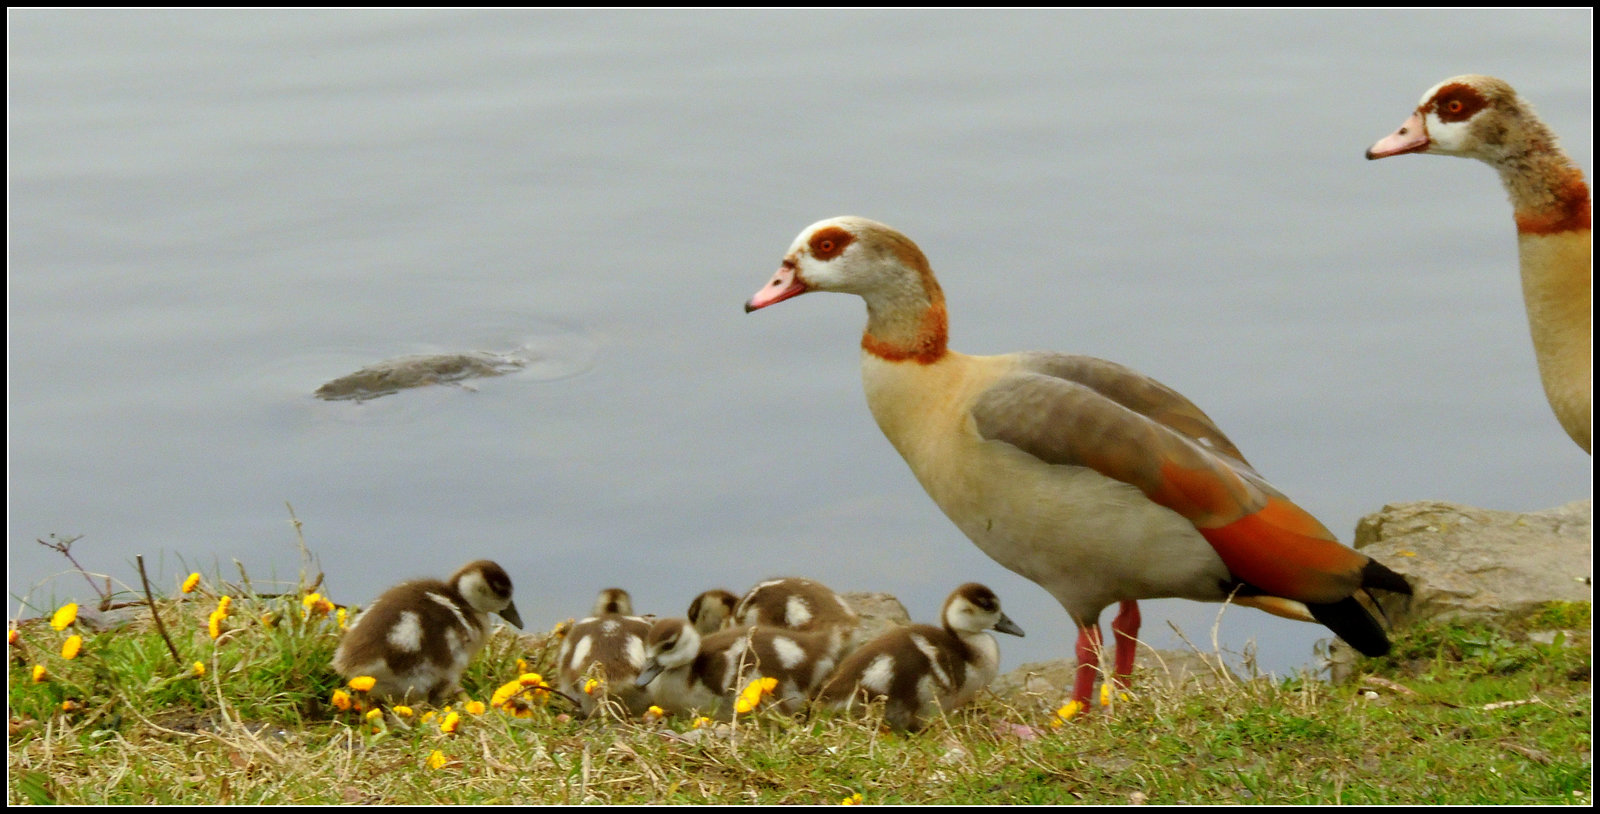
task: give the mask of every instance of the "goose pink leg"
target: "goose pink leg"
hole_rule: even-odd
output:
[[[1136,600],[1124,600],[1120,603],[1118,615],[1111,624],[1116,644],[1115,663],[1115,685],[1123,690],[1129,686],[1137,647],[1137,634],[1141,624],[1141,617]]]

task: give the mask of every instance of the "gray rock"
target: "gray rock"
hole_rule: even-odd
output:
[[[880,592],[851,592],[840,595],[860,619],[860,623],[851,639],[856,646],[871,640],[893,628],[912,624],[912,620],[902,603],[892,594]]]
[[[1408,578],[1415,592],[1408,603],[1403,596],[1384,596],[1383,605],[1395,627],[1433,618],[1449,620],[1509,620],[1525,617],[1549,601],[1589,601],[1592,597],[1592,500],[1581,500],[1548,510],[1526,513],[1491,510],[1438,501],[1423,501],[1389,505],[1358,522],[1354,546]]]

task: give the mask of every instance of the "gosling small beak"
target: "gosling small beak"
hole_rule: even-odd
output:
[[[997,631],[1020,637],[1025,635],[1022,629],[1007,616],[1003,612],[1000,618],[992,628]]]
[[[523,624],[519,614],[513,603],[508,602],[505,608],[498,611],[498,615],[518,629],[523,629]]]
[[[644,667],[637,676],[635,684],[639,687],[645,687],[659,675],[664,669],[662,665],[657,661],[651,660]]]

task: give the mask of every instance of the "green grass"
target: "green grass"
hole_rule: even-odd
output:
[[[557,697],[525,719],[494,711],[464,717],[458,732],[390,716],[379,728],[329,703],[341,682],[328,666],[340,632],[332,615],[306,615],[298,594],[270,598],[213,580],[216,590],[157,601],[179,661],[140,607],[114,631],[87,632],[82,622],[58,633],[44,619],[20,622],[9,669],[8,802],[77,804],[342,803],[378,804],[609,803],[652,804],[837,803],[855,793],[866,803],[1457,804],[1591,803],[1590,615],[1586,603],[1563,603],[1511,627],[1428,625],[1400,632],[1391,656],[1363,661],[1348,684],[1260,678],[1182,694],[1135,689],[1132,699],[1053,728],[1050,708],[1064,699],[1010,702],[990,696],[913,736],[888,734],[872,720],[825,714],[796,719],[763,710],[718,727],[694,729],[688,720],[590,722],[567,715],[571,706]],[[519,674],[518,660],[548,676],[557,642],[549,633],[519,637],[497,633],[462,681],[468,696],[482,700]],[[213,642],[205,626],[219,591],[234,596],[227,632]],[[70,661],[60,657],[61,642],[75,631],[85,637],[83,652]],[[1531,633],[1547,627],[1569,630],[1552,641]],[[425,762],[436,749],[450,761],[436,770]],[[33,682],[33,665],[44,664],[50,678]]]

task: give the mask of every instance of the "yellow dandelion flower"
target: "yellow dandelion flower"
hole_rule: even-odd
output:
[[[558,639],[564,639],[570,630],[574,623],[574,619],[568,619],[558,623],[552,628],[550,633],[551,637]]]
[[[208,619],[208,635],[214,640],[220,637],[224,629],[222,625],[222,620],[226,617],[226,613],[220,607],[211,613]]]
[[[14,646],[17,645],[20,639],[20,631],[16,628],[13,627],[8,629],[8,645]]]
[[[218,604],[217,611],[224,615],[228,615],[231,611],[231,605],[232,601],[231,596],[227,595],[218,596]]]
[[[330,613],[334,608],[333,604],[318,593],[308,593],[302,600],[304,608],[304,616],[308,618],[314,615],[320,616]]]
[[[80,653],[83,643],[82,635],[72,635],[65,640],[62,646],[61,653],[62,658],[68,660],[74,659]]]
[[[61,711],[65,713],[70,713],[83,709],[83,705],[76,700],[70,698],[63,701],[61,705]]]
[[[448,758],[439,750],[435,750],[427,757],[426,762],[428,767],[436,770],[444,768],[448,762]]]
[[[276,628],[278,621],[278,614],[269,611],[262,614],[259,619],[260,623],[265,627],[270,628]]]
[[[196,677],[201,677],[205,675],[206,667],[204,663],[200,661],[195,661],[192,666],[192,674]]]
[[[1110,706],[1112,698],[1111,695],[1111,687],[1109,683],[1102,683],[1100,689],[1100,706]]]
[[[772,694],[777,685],[777,679],[770,677],[758,677],[747,685],[741,692],[735,706],[736,711],[741,714],[750,712],[760,704],[764,696]]]
[[[336,615],[336,619],[337,625],[340,630],[347,630],[347,609],[343,607],[338,607]]]
[[[486,710],[486,706],[482,701],[473,700],[466,703],[464,706],[465,711],[472,715],[482,715]]]
[[[372,690],[376,683],[376,679],[371,676],[358,676],[349,680],[348,684],[351,689],[362,692],[366,692]]]
[[[712,725],[712,719],[705,716],[700,716],[695,718],[691,725],[691,728],[698,729],[708,727]]]
[[[590,678],[584,683],[583,691],[585,694],[592,695],[603,686],[601,681],[595,678]]]
[[[419,720],[422,723],[427,723],[432,721],[437,715],[436,711],[430,710],[422,715]]]
[[[490,705],[496,707],[501,707],[514,697],[521,691],[522,687],[519,681],[513,681],[507,683],[496,689],[491,698]]]
[[[654,721],[659,720],[665,716],[665,711],[660,707],[655,705],[651,705],[642,716],[643,720],[647,721]]]
[[[453,734],[458,730],[460,723],[460,715],[455,712],[449,712],[444,717],[440,725],[440,732],[447,734]]]
[[[512,714],[516,717],[528,717],[532,716],[531,700],[524,691],[524,684],[520,680],[506,683],[494,692],[491,699],[490,706]]]
[[[862,804],[862,795],[859,793],[855,793],[846,797],[841,800],[841,805],[858,805]]]
[[[1053,725],[1058,725],[1062,722],[1068,721],[1080,713],[1085,707],[1082,701],[1074,700],[1064,705],[1054,712],[1057,720],[1053,721]]]
[[[379,708],[373,708],[365,713],[365,719],[371,721],[382,718],[382,710]]]
[[[47,672],[45,666],[41,664],[36,664],[32,670],[32,681],[36,683],[43,682],[46,678]]]
[[[548,703],[549,697],[548,687],[540,674],[530,672],[519,675],[518,682],[523,688],[529,688],[533,690],[531,700],[540,704]]]
[[[527,661],[522,658],[517,658],[516,663],[517,671],[519,674],[528,672],[529,670]]]
[[[331,699],[331,704],[340,711],[347,711],[351,709],[352,705],[352,700],[350,695],[344,689],[337,689],[333,691]]]
[[[53,615],[50,623],[53,629],[59,631],[64,629],[75,621],[78,611],[78,604],[74,602],[70,602],[57,610]]]
[[[193,572],[183,582],[181,588],[182,593],[186,594],[191,593],[196,589],[200,580],[200,574],[197,572]]]
[[[405,718],[409,718],[413,716],[414,712],[410,707],[402,705],[392,707],[391,711],[395,713],[397,717]]]

